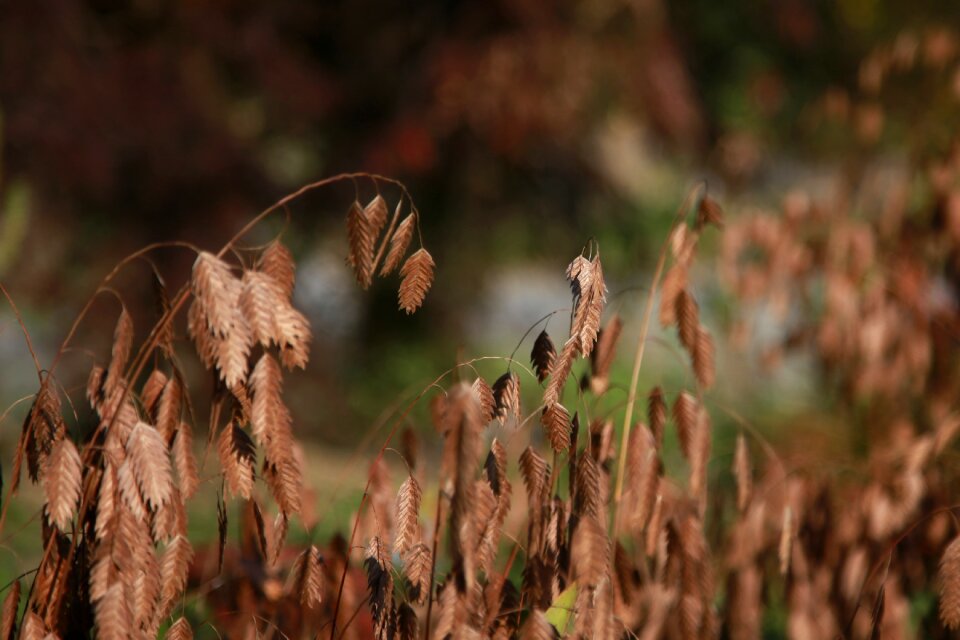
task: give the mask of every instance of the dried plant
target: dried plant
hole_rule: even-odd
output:
[[[940,617],[946,627],[955,630],[960,628],[960,538],[955,538],[944,550],[940,566],[941,597],[940,602]]]
[[[138,344],[134,316],[121,304],[107,367],[93,365],[85,393],[98,422],[88,433],[68,426],[62,415],[60,383],[55,379],[57,365],[71,338],[67,339],[52,366],[40,375],[40,387],[25,421],[16,453],[11,493],[16,492],[24,461],[31,479],[44,487],[44,551],[22,614],[18,621],[19,581],[5,599],[2,625],[3,637],[85,637],[93,627],[99,637],[154,636],[183,600],[195,553],[187,534],[186,504],[202,482],[193,443],[192,403],[175,349],[176,315],[188,305],[187,327],[200,361],[216,376],[208,440],[217,441],[225,491],[247,501],[245,525],[262,562],[279,557],[290,521],[302,508],[301,454],[293,436],[292,416],[282,397],[282,368],[306,367],[312,336],[307,318],[292,306],[295,267],[292,253],[277,240],[265,245],[251,267],[224,258],[258,222],[303,193],[342,180],[368,178],[378,185],[399,183],[383,178],[359,174],[340,176],[309,185],[267,209],[216,253],[198,250],[189,282],[176,295],[168,295],[163,278],[153,271],[162,317]],[[389,274],[405,256],[416,230],[416,209],[401,220],[406,193],[401,184],[402,196],[391,219],[384,197],[378,194],[365,208],[348,212],[349,260],[362,284],[369,286],[381,259],[387,255],[381,275]],[[313,546],[295,564],[290,596],[315,609],[324,601],[323,560]],[[408,313],[420,306],[432,281],[433,258],[421,246],[402,270],[401,304]],[[264,481],[279,510],[272,527],[265,526],[257,481]],[[181,616],[168,628],[168,638],[193,637],[189,623]],[[104,281],[102,291],[121,269],[151,249],[129,256]],[[225,509],[220,508],[221,564],[227,528]]]
[[[396,535],[394,543],[394,551],[403,557],[410,548],[419,538],[420,528],[419,513],[422,496],[422,491],[415,478],[411,474],[402,485],[397,495],[397,520]]]
[[[536,372],[538,381],[542,383],[550,374],[557,354],[553,342],[545,329],[538,336],[535,341],[531,353],[531,360]]]
[[[435,264],[431,256],[425,249],[421,248],[406,260],[400,270],[402,281],[399,292],[400,308],[409,314],[417,310],[423,302],[425,296],[433,281]]]
[[[562,270],[572,293],[568,332],[555,343],[539,322],[531,327],[530,370],[509,356],[492,385],[467,361],[440,375],[393,417],[393,426],[371,465],[356,516],[341,538],[285,549],[313,503],[303,484],[304,457],[284,394],[284,375],[309,363],[312,334],[307,318],[293,306],[295,258],[278,239],[239,261],[229,257],[250,226],[216,252],[198,250],[189,283],[170,296],[160,276],[162,319],[143,336],[122,304],[107,363],[92,367],[85,391],[97,424],[87,433],[68,425],[56,362],[42,373],[15,452],[10,493],[16,492],[22,467],[44,489],[43,555],[22,604],[21,577],[12,581],[3,604],[0,637],[146,636],[193,637],[187,594],[205,599],[223,637],[438,638],[757,638],[772,618],[783,618],[787,637],[943,637],[960,626],[960,557],[951,489],[959,478],[950,463],[960,422],[952,408],[960,350],[951,331],[959,326],[957,306],[932,293],[956,272],[960,232],[908,227],[903,212],[875,222],[836,204],[829,235],[818,230],[824,214],[808,203],[787,202],[785,216],[730,217],[699,185],[681,205],[657,259],[636,334],[629,318],[606,312],[607,288],[598,245],[593,241]],[[871,422],[863,444],[869,458],[846,478],[785,455],[715,395],[722,358],[749,318],[736,317],[733,337],[716,330],[708,306],[700,307],[699,246],[711,234],[721,234],[720,273],[737,303],[770,306],[776,318],[808,321],[765,349],[768,365],[801,346],[814,355],[824,379],[838,383],[829,408],[845,419]],[[435,261],[422,245],[411,252],[420,217],[404,188],[392,213],[379,188],[397,182],[358,174],[315,183],[311,189],[345,178],[372,179],[377,194],[364,205],[353,201],[346,215],[348,263],[362,288],[399,270],[398,308],[410,314],[421,306],[434,278]],[[203,484],[216,485],[219,535],[216,549],[193,548],[185,505]],[[689,373],[681,383],[639,377],[652,331],[673,347]],[[181,369],[176,316],[183,307],[196,355],[215,381],[210,398],[197,398]],[[931,172],[939,215],[960,216],[954,184],[960,165],[954,158]],[[202,472],[193,444],[200,401],[210,407],[206,442],[217,447],[220,469],[214,480]],[[413,441],[412,410],[429,395],[438,453]],[[911,598],[931,588],[939,571],[939,622],[911,607]],[[618,351],[624,336],[636,341],[629,380],[616,380]],[[399,429],[406,469],[396,483],[387,454]],[[253,222],[283,206],[306,188],[271,207]],[[241,501],[229,523],[226,500]],[[236,548],[227,541],[234,528],[241,533]]]

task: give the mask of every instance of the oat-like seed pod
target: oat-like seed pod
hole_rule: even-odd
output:
[[[703,389],[710,389],[713,385],[715,381],[715,350],[712,337],[708,330],[701,325],[697,330],[696,343],[692,353],[693,367],[697,380]]]
[[[228,336],[234,328],[235,320],[235,306],[240,293],[240,282],[226,262],[212,254],[204,251],[199,253],[193,267],[191,283],[192,289],[207,326],[211,332],[220,336]]]
[[[659,487],[659,471],[660,463],[656,450],[652,448],[646,451],[639,474],[635,490],[636,496],[635,510],[631,514],[631,521],[637,531],[643,530],[651,516],[656,502],[656,493]]]
[[[199,484],[199,478],[196,461],[193,450],[193,440],[192,429],[188,423],[182,421],[176,431],[172,447],[174,465],[176,469],[180,491],[183,501],[190,499],[194,494]]]
[[[0,610],[0,640],[12,640],[13,630],[15,626],[18,610],[21,592],[21,585],[19,580],[15,580],[11,586],[3,601],[2,610]]]
[[[526,489],[528,500],[531,505],[539,502],[548,467],[547,462],[531,447],[527,447],[520,456],[519,463],[521,473]]]
[[[554,640],[558,635],[556,630],[550,623],[543,612],[537,609],[534,609],[521,629],[519,638],[522,640]]]
[[[123,584],[118,581],[111,585],[103,596],[96,601],[94,610],[96,625],[96,637],[111,640],[125,640],[130,637],[130,624],[131,614],[125,594]],[[23,638],[29,637],[27,626],[32,621],[28,620],[24,625]],[[28,613],[27,615],[40,620],[34,614]],[[39,637],[43,637],[43,633]]]
[[[111,360],[104,386],[107,396],[111,395],[116,388],[123,376],[125,368],[131,352],[134,332],[133,321],[127,309],[123,306],[115,329],[111,355]]]
[[[323,592],[324,582],[320,553],[316,546],[311,545],[299,554],[290,571],[291,583],[287,592],[297,596],[302,605],[311,608],[316,608],[321,604]]]
[[[364,289],[368,288],[372,282],[373,272],[373,264],[376,240],[376,233],[370,220],[358,201],[354,201],[351,205],[347,215],[348,248],[349,246],[347,261],[354,269],[357,281]]]
[[[687,267],[681,263],[676,263],[666,272],[661,288],[661,296],[659,310],[659,319],[661,326],[665,328],[673,324],[677,321],[676,309],[678,297],[687,285]]]
[[[162,617],[165,617],[185,588],[187,581],[187,573],[194,554],[192,546],[185,536],[178,535],[166,546],[161,563],[161,609],[165,611]]]
[[[618,314],[614,315],[598,335],[596,346],[591,354],[591,365],[592,369],[591,388],[595,395],[602,395],[607,389],[609,373],[615,354],[616,346],[623,328],[623,323]]]
[[[275,240],[266,247],[260,256],[257,263],[257,269],[272,278],[278,285],[283,295],[287,300],[291,298],[295,284],[295,262],[288,248],[280,240]]]
[[[520,382],[519,377],[515,372],[509,371],[497,379],[492,388],[495,405],[495,416],[501,425],[505,425],[508,417],[512,415],[518,425],[522,417],[520,401]]]
[[[401,221],[394,232],[390,240],[389,248],[380,272],[380,276],[385,276],[393,272],[400,264],[409,247],[411,241],[416,227],[416,213],[411,213]],[[400,205],[398,202],[398,210]]]
[[[256,454],[253,442],[244,430],[232,422],[223,428],[218,443],[218,448],[221,466],[225,475],[228,490],[233,495],[246,499],[251,497],[255,476]]]
[[[789,505],[784,508],[780,541],[778,551],[781,575],[786,575],[790,567],[790,559],[794,535],[793,518],[792,508]]]
[[[397,517],[396,532],[394,544],[394,551],[403,557],[419,536],[420,529],[419,522],[419,513],[422,496],[422,491],[415,478],[411,474],[401,486],[397,496]]]
[[[419,636],[419,625],[417,615],[412,607],[408,603],[404,602],[399,605],[396,612],[397,640],[416,640]]]
[[[940,584],[940,604],[939,609],[940,619],[946,628],[953,630],[960,629],[960,536],[957,536],[946,548],[940,562],[939,578]]]
[[[578,457],[576,477],[576,491],[573,509],[576,514],[583,518],[592,518],[599,521],[601,508],[600,485],[600,472],[595,461],[588,454]]]
[[[583,256],[578,256],[569,266],[567,272],[574,298],[574,313],[571,328],[571,338],[576,338],[578,349],[582,355],[589,356],[596,341],[602,313],[606,299],[606,291],[600,259],[598,255],[588,262]]]
[[[180,381],[175,374],[166,383],[157,401],[156,420],[156,427],[166,443],[171,443],[180,420],[182,397],[182,390]]]
[[[691,294],[685,288],[679,292],[675,301],[678,330],[680,341],[687,351],[692,354],[695,352],[698,329],[700,325],[699,320],[699,309],[698,305]]]
[[[550,379],[543,394],[543,404],[549,405],[562,401],[563,391],[575,360],[576,360],[580,346],[579,340],[574,336],[567,340],[558,356],[554,358],[550,373]]]
[[[570,446],[570,436],[571,430],[569,413],[565,407],[557,402],[546,407],[543,411],[541,420],[554,451],[560,453],[566,451]]]
[[[364,564],[367,576],[368,588],[370,593],[369,605],[374,624],[374,629],[378,638],[382,637],[390,621],[389,616],[392,606],[393,582],[390,571],[390,561],[386,550],[379,537],[373,537],[367,547]]]
[[[170,498],[173,486],[172,471],[167,447],[161,435],[154,427],[143,422],[138,422],[134,427],[128,439],[127,448],[128,459],[132,464],[132,469],[143,498],[151,508],[156,508],[166,503]]]
[[[420,543],[411,547],[404,560],[404,574],[412,588],[412,597],[419,603],[423,603],[430,594],[428,593],[430,580],[431,564],[431,551],[427,545]]]
[[[650,391],[648,399],[648,419],[651,431],[653,435],[658,448],[662,445],[667,413],[667,407],[661,387],[657,386]]]
[[[723,211],[720,205],[711,196],[707,195],[700,200],[697,216],[697,225],[700,227],[711,224],[719,228],[724,227],[724,220]]]
[[[48,467],[44,477],[44,485],[46,497],[46,511],[48,520],[64,533],[69,532],[69,527],[77,510],[81,492],[82,472],[82,463],[78,452],[71,439],[65,438],[54,445],[52,452],[47,459]]]
[[[694,396],[684,390],[677,397],[673,406],[673,414],[677,429],[681,449],[684,455],[688,460],[692,459],[692,449],[693,437],[697,424],[699,409],[699,404]]]
[[[389,214],[386,202],[379,193],[364,207],[364,215],[369,222],[374,239],[379,235],[387,221]]]
[[[655,555],[662,531],[663,527],[662,521],[663,515],[663,494],[658,494],[654,503],[654,507],[649,521],[647,527],[645,545],[645,549],[646,555],[651,557]]]
[[[703,407],[699,407],[696,418],[695,428],[691,435],[690,450],[690,482],[689,486],[691,495],[701,500],[701,504],[705,507],[705,502],[707,486],[707,468],[710,452],[712,434],[709,415]]]
[[[168,381],[167,375],[161,369],[153,369],[144,384],[140,395],[142,403],[148,414],[155,417],[158,409],[157,403]],[[99,382],[93,382],[93,377],[91,374],[91,381],[88,385],[88,397],[93,405],[93,398],[98,395],[99,387]]]
[[[481,408],[482,419],[485,424],[491,421],[496,415],[497,402],[492,389],[483,377],[477,377],[472,384],[472,389],[476,396]]]
[[[531,361],[535,369],[537,375],[538,381],[542,383],[549,375],[556,357],[557,353],[553,343],[546,330],[542,330],[535,340],[531,353]]]
[[[433,258],[426,249],[421,248],[410,256],[401,268],[400,273],[402,280],[399,290],[399,308],[409,314],[415,312],[421,305],[433,282],[435,264]]]
[[[189,623],[185,617],[181,616],[168,628],[165,638],[167,640],[193,640],[193,632]]]

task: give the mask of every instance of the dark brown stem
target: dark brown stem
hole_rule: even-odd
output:
[[[0,290],[6,298],[21,328],[23,334],[30,354],[33,360],[36,370],[39,379],[42,385],[42,369],[37,355],[32,342],[31,337],[23,321],[20,311],[5,287],[0,282]]]
[[[363,508],[368,500],[369,478],[368,483],[362,498],[360,506],[357,513],[346,552],[344,563],[344,569],[340,579],[337,598],[334,609],[331,627],[330,639],[335,640],[336,625],[341,603],[346,577],[349,569],[350,557],[350,553],[353,547],[353,542],[356,536],[363,510]]]
[[[348,619],[345,624],[337,640],[342,640],[346,632],[346,631],[356,618],[360,612],[369,600],[370,595],[366,595],[360,602],[355,609],[352,615]]]
[[[434,581],[439,537],[441,522],[443,495],[442,489],[438,487],[438,496],[433,535],[432,545],[430,578],[428,592],[428,599],[425,624],[424,640],[429,640],[430,636],[431,628],[430,622],[433,602]]]

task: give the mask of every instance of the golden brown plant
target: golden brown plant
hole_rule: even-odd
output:
[[[296,271],[292,254],[277,239],[264,246],[251,268],[224,258],[258,222],[306,191],[347,179],[369,178],[377,185],[397,182],[374,176],[344,175],[309,185],[268,208],[216,253],[198,250],[189,282],[173,297],[155,268],[152,274],[162,316],[138,344],[135,320],[109,284],[121,269],[155,247],[128,256],[104,281],[101,290],[113,291],[121,302],[107,367],[93,365],[85,391],[96,421],[88,432],[68,427],[62,416],[60,383],[55,370],[74,332],[40,379],[40,387],[24,423],[14,460],[11,494],[16,492],[24,461],[31,480],[43,485],[45,521],[42,533],[44,551],[18,625],[16,620],[20,586],[17,581],[5,601],[2,629],[5,639],[17,629],[21,637],[85,637],[93,628],[98,637],[153,637],[183,600],[195,552],[187,534],[185,502],[195,494],[202,480],[193,446],[193,404],[175,352],[176,314],[188,305],[187,328],[201,362],[215,373],[216,387],[212,398],[208,442],[217,441],[225,491],[246,500],[245,531],[262,563],[279,557],[291,518],[300,511],[304,492],[300,469],[302,455],[294,440],[291,415],[282,398],[282,368],[306,367],[312,337],[308,321],[291,303]],[[365,209],[350,212],[350,260],[363,284],[368,287],[382,257],[388,257],[381,274],[388,274],[405,255],[417,226],[414,208],[401,223],[402,203],[390,218],[384,198],[378,194]],[[420,306],[432,281],[432,260],[422,247],[409,259],[400,293],[404,309],[409,312]],[[298,599],[314,608],[321,603],[324,580],[320,553],[314,548],[299,561],[294,582]],[[279,509],[271,528],[265,525],[257,484],[262,478]],[[193,637],[189,624],[180,616],[168,631],[168,638]],[[225,508],[219,510],[222,565],[227,526]],[[261,586],[269,599],[275,591],[269,584]],[[9,501],[3,501],[2,525]]]
[[[189,283],[176,295],[163,295],[163,317],[138,344],[134,317],[121,305],[107,366],[93,366],[85,390],[96,423],[89,434],[67,426],[55,365],[42,374],[14,456],[12,493],[23,465],[44,492],[43,555],[20,615],[21,577],[11,582],[0,621],[0,637],[154,637],[166,626],[169,638],[192,638],[184,594],[192,590],[209,603],[214,626],[227,637],[436,638],[755,638],[765,631],[770,610],[784,608],[788,637],[905,637],[960,628],[960,554],[953,533],[950,456],[960,425],[949,398],[958,389],[955,380],[957,310],[931,294],[930,256],[955,267],[960,238],[926,233],[901,246],[896,221],[873,224],[840,211],[828,237],[815,234],[816,213],[792,203],[783,219],[762,216],[725,220],[718,203],[697,187],[681,208],[661,251],[644,308],[629,386],[612,378],[624,321],[615,313],[603,321],[608,288],[595,242],[566,268],[572,299],[568,336],[557,348],[544,329],[533,340],[530,371],[509,357],[506,370],[492,385],[462,362],[426,387],[397,418],[371,467],[350,536],[286,551],[287,534],[309,510],[293,416],[283,395],[284,372],[307,366],[312,336],[308,321],[292,304],[296,262],[278,239],[247,261],[227,258],[243,232],[218,252],[198,251]],[[774,347],[783,352],[807,342],[840,389],[835,411],[853,421],[864,410],[872,426],[859,484],[782,457],[747,420],[732,416],[711,393],[718,377],[715,339],[695,298],[699,241],[723,225],[722,272],[739,299],[768,303],[784,313],[823,286],[822,313],[804,316],[811,324]],[[380,191],[365,207],[355,201],[347,214],[348,261],[362,287],[400,268],[399,307],[409,313],[420,307],[434,278],[434,260],[423,246],[408,255],[419,217],[405,192],[392,213]],[[197,356],[214,378],[206,442],[215,443],[220,463],[217,548],[195,548],[188,536],[186,503],[206,480],[193,448],[197,400],[180,369],[175,315],[188,304],[187,325]],[[641,388],[639,374],[656,302],[662,327],[682,347],[689,385]],[[413,422],[411,411],[424,395],[440,388],[429,406],[441,448],[438,466],[406,436],[401,446],[407,467],[397,488],[385,455],[395,431]],[[931,583],[939,565],[941,626],[910,629],[911,598]],[[240,497],[237,547],[228,544],[228,496]],[[520,390],[524,374],[542,384],[542,401],[529,405]],[[633,418],[641,394],[647,396],[647,424]],[[680,457],[674,452],[668,422],[675,427]],[[511,496],[519,472],[525,495]],[[877,257],[881,249],[897,254],[889,264]],[[614,395],[626,386],[626,403]]]

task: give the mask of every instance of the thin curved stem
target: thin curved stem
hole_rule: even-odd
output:
[[[24,336],[28,349],[33,360],[40,383],[42,384],[43,380],[42,367],[33,345],[31,337],[23,321],[20,311],[7,290],[1,282],[0,285],[0,291],[6,298],[13,311]]]
[[[622,495],[627,448],[636,401],[639,378],[653,306],[660,279],[664,270],[670,245],[674,230],[682,223],[691,200],[703,187],[702,183],[692,189],[681,204],[667,237],[662,246],[646,301],[634,360],[623,425],[619,459],[617,469],[617,478],[614,495],[614,511],[613,534],[615,538],[619,534],[620,514],[620,506]]]

